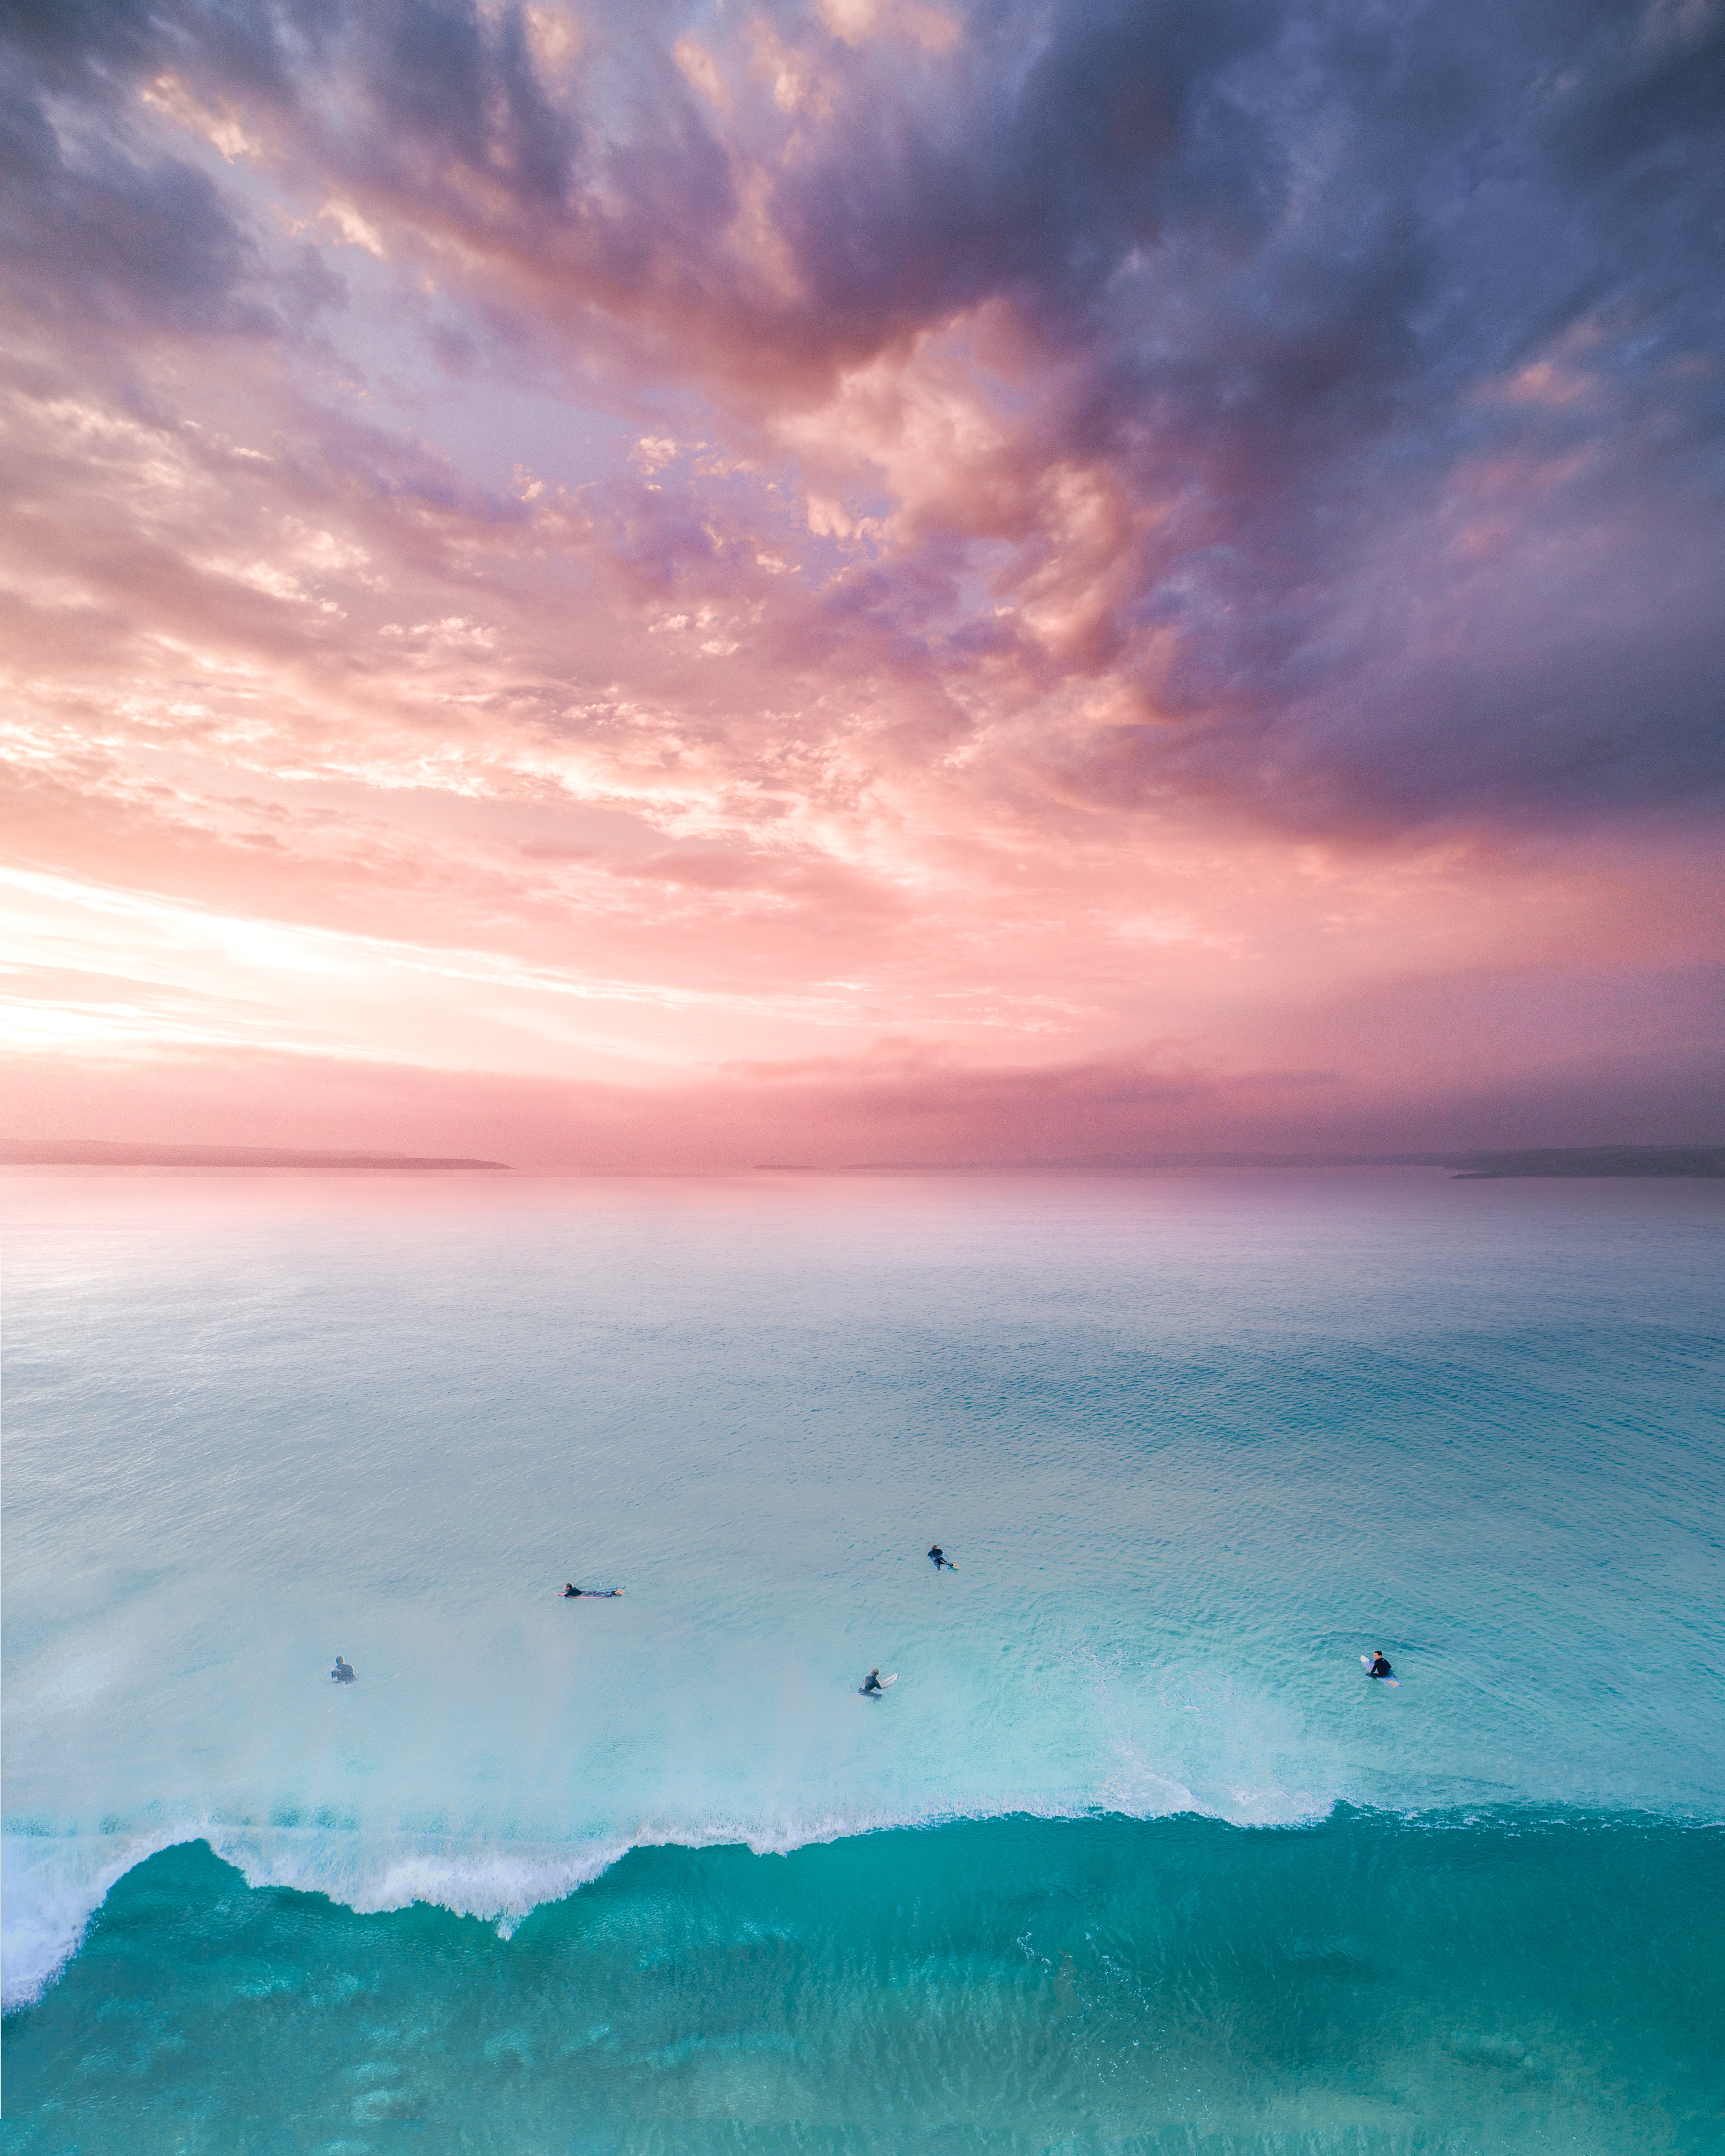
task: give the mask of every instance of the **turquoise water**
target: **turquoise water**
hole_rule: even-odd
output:
[[[768,1178],[683,1183],[70,1173],[7,1177],[5,2137],[29,2148],[1096,2148],[1672,2149],[1725,2148],[1720,1820],[1725,1814],[1725,1191],[1707,1185],[1461,1183],[1428,1172],[1154,1180]],[[562,1602],[567,1579],[628,1589],[618,1602]],[[1401,1689],[1369,1685],[1356,1657],[1380,1645]],[[900,1675],[883,1703],[853,1689],[872,1663]],[[922,1553],[937,1537],[963,1568],[937,1576]],[[360,1681],[326,1683],[338,1649]]]
[[[427,1907],[369,1918],[291,1890],[253,1891],[200,1845],[156,1856],[113,1892],[74,1971],[32,2014],[8,2059],[8,2140],[20,2148],[653,2150],[960,2149],[1715,2150],[1721,2145],[1725,1836],[1615,1818],[1578,1826],[1522,1820],[1442,1830],[1347,1814],[1303,1831],[1245,1832],[1205,1820],[990,1821],[868,1836],[766,1859],[740,1850],[636,1851],[577,1897],[535,1913],[506,1943],[487,1925]]]

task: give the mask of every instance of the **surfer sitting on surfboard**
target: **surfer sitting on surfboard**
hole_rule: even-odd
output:
[[[352,1683],[355,1680],[355,1672],[352,1665],[347,1662],[342,1655],[338,1652],[331,1675],[331,1681],[339,1683]]]
[[[937,1570],[944,1567],[955,1570],[958,1568],[954,1562],[946,1557],[940,1545],[937,1544],[931,1547],[927,1553]]]
[[[562,1592],[562,1599],[609,1599],[621,1595],[624,1592],[619,1587],[607,1590],[583,1590],[570,1584],[567,1584]]]
[[[879,1668],[872,1669],[860,1688],[864,1696],[880,1694],[885,1689],[881,1684]]]
[[[1368,1666],[1368,1674],[1373,1679],[1387,1679],[1393,1676],[1392,1666],[1379,1650],[1374,1650],[1370,1661]]]

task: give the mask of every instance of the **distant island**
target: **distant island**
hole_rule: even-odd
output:
[[[1493,1179],[1524,1177],[1719,1178],[1725,1176],[1725,1147],[1609,1147],[1587,1148],[1538,1149],[1447,1157],[1437,1164],[1450,1168],[1456,1179]]]
[[[1714,1179],[1725,1178],[1725,1147],[1612,1146],[1607,1147],[1389,1153],[1197,1152],[1095,1156],[1034,1160],[962,1163],[880,1162],[851,1163],[851,1172],[1087,1173],[1152,1173],[1221,1168],[1291,1168],[1393,1167],[1448,1168],[1456,1179],[1502,1179],[1513,1178],[1676,1178]]]
[[[210,1168],[416,1171],[486,1170],[508,1172],[508,1163],[491,1160],[243,1147],[168,1145],[80,1139],[0,1140],[0,1165]]]

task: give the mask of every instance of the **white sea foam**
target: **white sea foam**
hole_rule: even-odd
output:
[[[90,1917],[118,1879],[157,1850],[192,1836],[166,1830],[159,1835],[92,1836],[0,1834],[0,2010],[10,2012],[39,1997],[80,1945]]]
[[[809,1817],[641,1822],[629,1838],[563,1844],[367,1835],[355,1830],[261,1830],[199,1815],[134,1835],[8,1833],[0,1836],[0,1875],[5,1888],[0,1948],[7,2013],[38,1999],[80,1947],[90,1921],[112,1887],[129,1871],[165,1848],[200,1840],[237,1869],[250,1887],[274,1887],[323,1895],[362,1913],[381,1913],[423,1903],[494,1923],[506,1938],[536,1907],[561,1900],[598,1877],[632,1848],[743,1846],[762,1856],[901,1828],[926,1828],[961,1819],[1010,1816],[1068,1820],[1098,1811],[1147,1819],[1205,1810],[1181,1786],[1155,1778],[1103,1790],[1095,1803],[1055,1800],[1034,1792],[1004,1795],[994,1804],[900,1810],[836,1808]],[[1329,1808],[1271,1792],[1240,1791],[1236,1806],[1211,1814],[1240,1825],[1291,1825],[1308,1823]]]

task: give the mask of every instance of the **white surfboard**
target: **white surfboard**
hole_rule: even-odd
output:
[[[1394,1688],[1399,1688],[1399,1681],[1393,1676],[1376,1681]],[[1362,1665],[1369,1673],[1373,1657],[1363,1654],[1359,1658]]]
[[[897,1681],[896,1672],[880,1680],[878,1691],[870,1691],[862,1686],[857,1688],[861,1696],[870,1697],[878,1697]]]

